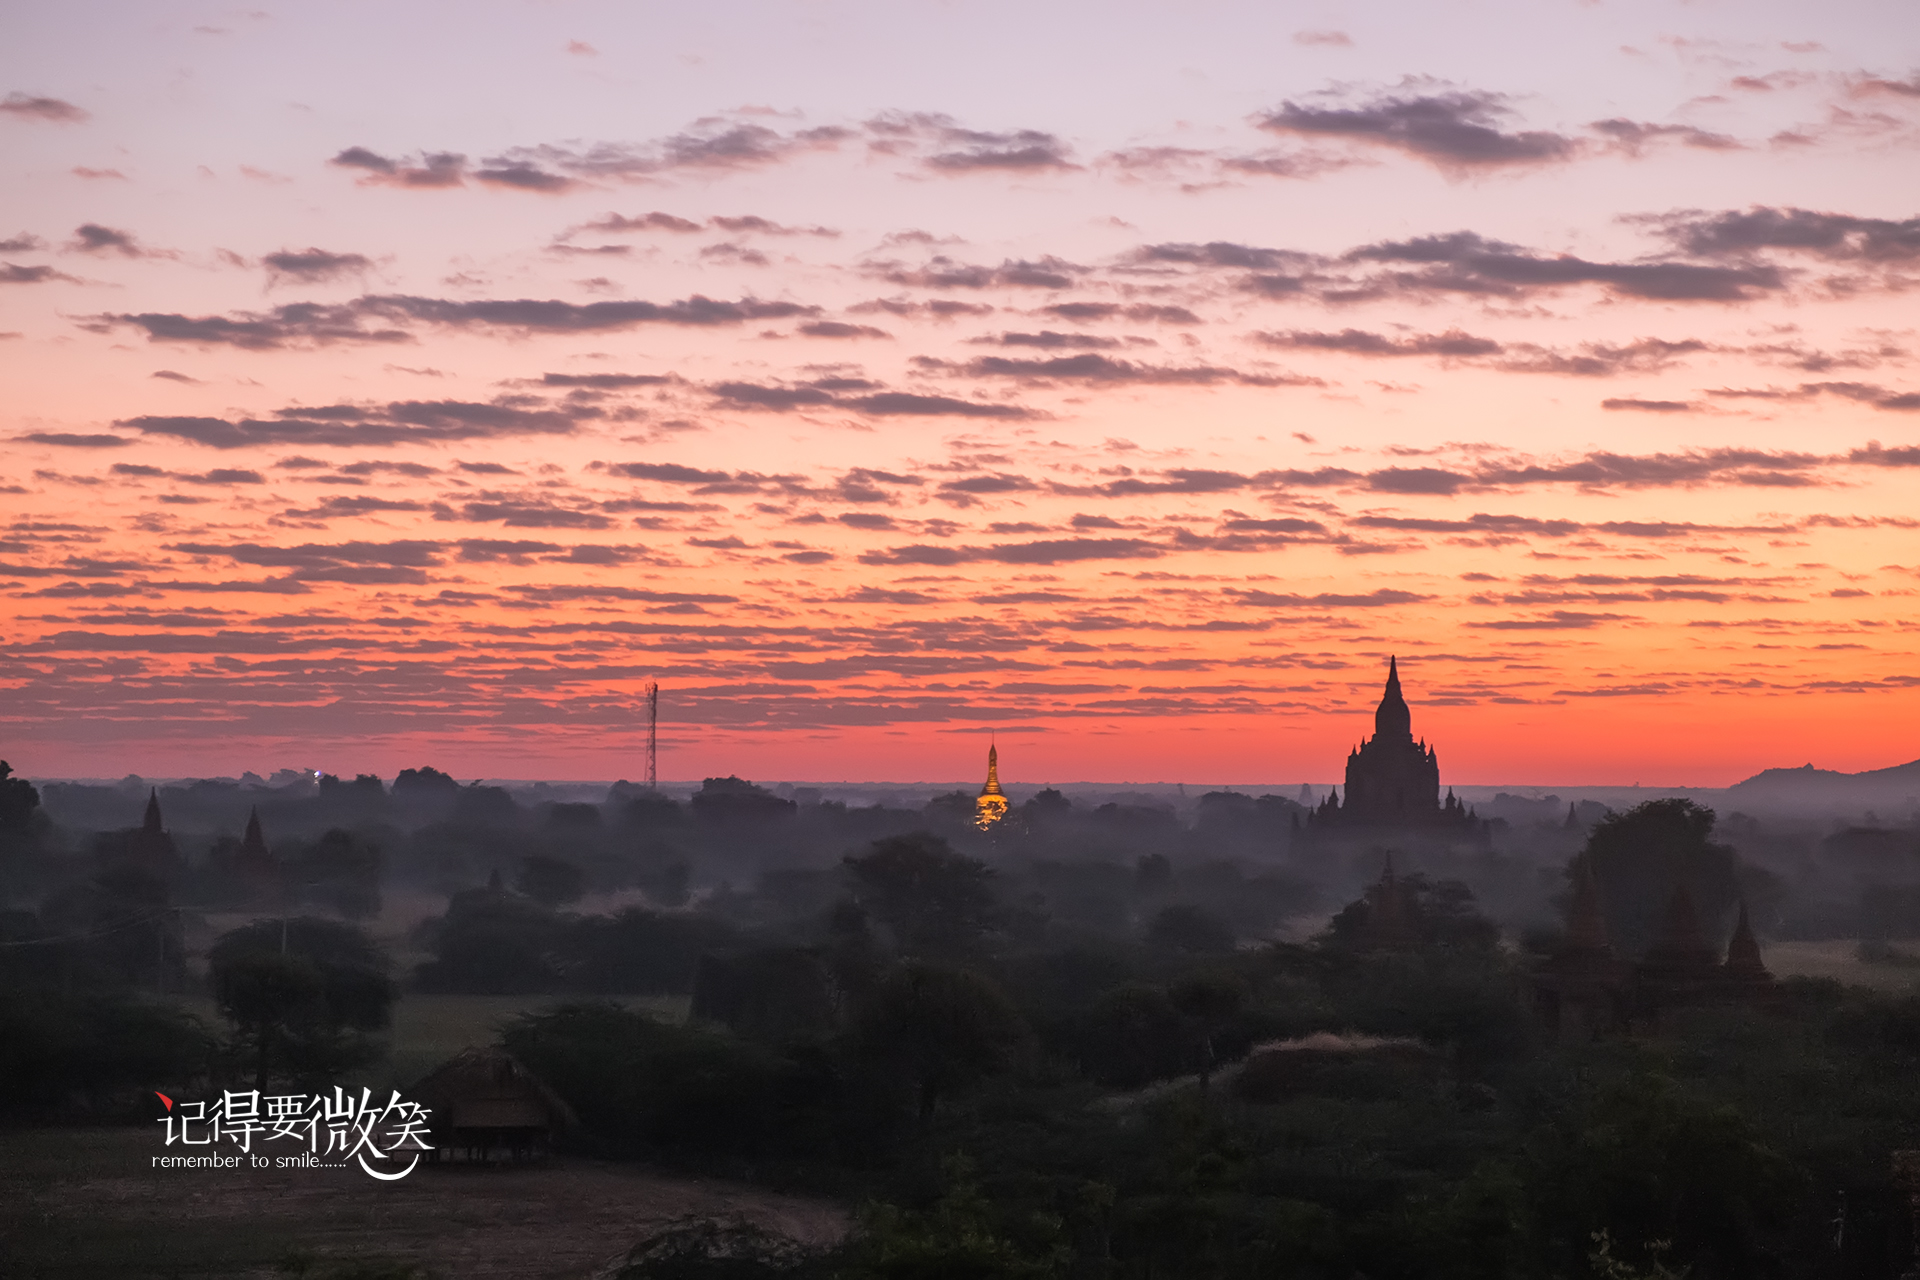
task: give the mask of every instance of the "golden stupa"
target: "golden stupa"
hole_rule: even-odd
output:
[[[1001,789],[997,774],[997,745],[990,745],[988,760],[988,770],[986,782],[976,802],[975,825],[982,830],[990,830],[1005,819],[1009,808],[1009,802]]]

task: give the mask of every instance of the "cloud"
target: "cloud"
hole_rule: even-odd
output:
[[[486,163],[497,170],[518,166],[545,173],[557,172],[586,180],[639,182],[676,170],[723,172],[767,167],[810,152],[831,150],[855,135],[853,130],[837,126],[822,126],[785,133],[758,123],[746,123],[714,117],[697,121],[686,130],[665,138],[644,142],[599,143],[585,146],[548,144],[511,149]]]
[[[912,545],[865,553],[858,557],[861,563],[876,565],[912,565],[947,566],[970,562],[1036,565],[1047,565],[1105,560],[1150,559],[1166,555],[1169,549],[1159,544],[1132,538],[1074,538],[975,546]]]
[[[1425,270],[1394,275],[1390,283],[1401,292],[1438,291],[1501,294],[1582,283],[1598,283],[1626,296],[1668,301],[1741,301],[1785,288],[1787,281],[1780,269],[1761,262],[1717,267],[1677,262],[1608,263],[1588,261],[1572,255],[1545,257],[1465,231],[1398,242],[1375,243],[1348,252],[1349,261],[1414,264]]]
[[[909,287],[979,289],[1002,287],[1060,289],[1071,287],[1086,268],[1050,256],[1035,261],[1009,260],[994,268],[963,264],[941,255],[933,258],[923,267],[907,268],[892,264],[882,264],[872,269],[892,283]]]
[[[1828,381],[1803,383],[1795,388],[1710,388],[1705,394],[1718,399],[1794,402],[1808,400],[1824,395],[1870,404],[1879,409],[1895,411],[1920,411],[1920,393],[1904,393],[1867,383]]]
[[[1691,402],[1682,401],[1629,398],[1609,398],[1601,401],[1602,409],[1613,411],[1634,411],[1660,413],[1686,413],[1699,411],[1699,406]]]
[[[645,479],[664,483],[705,486],[713,486],[727,484],[737,479],[733,474],[723,471],[703,470],[670,463],[623,463],[607,465],[606,470],[613,474],[633,479]]]
[[[426,504],[416,501],[398,500],[356,495],[337,495],[326,498],[314,507],[302,510],[288,511],[287,515],[321,519],[354,517],[381,512],[415,512],[428,510]]]
[[[607,390],[660,385],[672,383],[676,379],[664,375],[607,374],[576,374],[544,373],[540,381],[544,386]]]
[[[1509,619],[1485,622],[1469,621],[1462,624],[1468,627],[1481,629],[1526,631],[1539,630],[1585,630],[1610,622],[1637,621],[1630,615],[1603,613],[1591,613],[1557,610],[1528,619]]]
[[[1588,127],[1606,138],[1616,150],[1634,157],[1642,155],[1649,146],[1659,141],[1672,140],[1697,149],[1717,151],[1743,150],[1745,145],[1730,136],[1685,125],[1643,123],[1621,118],[1612,118],[1594,122]]]
[[[1361,608],[1384,607],[1423,602],[1433,597],[1396,589],[1380,589],[1364,594],[1342,593],[1322,593],[1311,596],[1229,588],[1226,594],[1244,605],[1275,608]]]
[[[21,441],[60,447],[99,449],[124,447],[133,443],[130,438],[107,434],[89,434],[50,432],[36,432],[14,437]]]
[[[334,166],[361,170],[366,175],[360,181],[366,185],[388,185],[409,188],[447,188],[463,186],[467,157],[456,153],[427,153],[400,160],[390,159],[362,147],[354,146],[339,152],[328,162]]]
[[[56,123],[80,123],[90,119],[89,113],[73,104],[57,98],[13,92],[0,101],[0,114],[16,119]]]
[[[850,380],[825,379],[789,387],[740,382],[718,383],[710,388],[726,406],[776,411],[835,407],[873,416],[937,417],[947,416],[1010,420],[1036,417],[1034,411],[1015,405],[988,403],[938,395],[883,391],[854,395],[841,394],[840,386]],[[859,387],[870,387],[875,384],[852,380]]]
[[[599,219],[571,229],[565,234],[572,235],[584,229],[606,234],[649,231],[663,231],[679,234],[693,234],[702,231],[702,224],[659,211],[630,217],[610,213]]]
[[[1863,77],[1855,82],[1854,91],[1860,94],[1886,94],[1891,96],[1920,98],[1920,71],[1903,80],[1880,77]]]
[[[1336,137],[1393,148],[1450,170],[1550,163],[1569,159],[1577,152],[1574,139],[1546,131],[1503,132],[1502,123],[1514,114],[1505,95],[1482,91],[1453,91],[1433,93],[1385,94],[1349,106],[1304,105],[1290,101],[1256,119],[1257,126],[1276,133],[1310,137]]]
[[[1496,340],[1470,335],[1456,329],[1439,334],[1417,334],[1396,338],[1377,333],[1348,328],[1338,332],[1310,331],[1263,332],[1254,334],[1254,339],[1265,345],[1282,348],[1330,351],[1367,356],[1397,357],[1422,355],[1446,357],[1479,357],[1499,354],[1506,348]]]
[[[806,236],[826,238],[838,238],[841,234],[838,230],[818,225],[807,227],[784,225],[756,215],[716,216],[709,219],[708,225],[731,234],[758,234],[784,237],[795,236]]]
[[[545,171],[525,162],[511,161],[507,162],[492,162],[472,172],[476,180],[491,185],[546,194],[557,194],[569,191],[581,185],[575,180]]]
[[[1123,345],[1119,339],[1094,335],[1043,330],[1037,333],[1005,332],[995,335],[987,335],[968,340],[973,344],[1031,348],[1047,350],[1089,350],[1112,349]]]
[[[372,266],[371,260],[363,255],[352,253],[338,253],[310,247],[302,251],[284,250],[271,253],[262,258],[262,265],[268,270],[270,282],[275,284],[288,280],[304,283],[318,283],[369,271]]]
[[[949,174],[984,170],[1021,171],[1063,170],[1079,168],[1069,159],[1071,148],[1055,135],[1035,130],[1020,130],[1008,133],[986,133],[968,130],[947,130],[943,140],[960,145],[925,158],[925,166]]]
[[[1478,469],[1473,479],[1488,484],[1572,483],[1591,488],[1685,487],[1711,483],[1800,486],[1817,482],[1813,473],[1827,461],[1820,455],[1733,448],[1723,448],[1671,454],[1631,455],[1595,451],[1574,462],[1491,465]]]
[[[82,325],[99,332],[122,325],[146,330],[150,341],[232,346],[246,351],[346,344],[394,344],[414,341],[406,326],[431,325],[448,328],[490,329],[524,333],[611,332],[647,324],[706,327],[816,314],[820,308],[792,303],[754,300],[720,301],[697,295],[663,304],[640,301],[605,301],[582,304],[534,299],[457,301],[401,295],[368,295],[343,304],[293,303],[264,312],[237,312],[227,316],[192,317],[176,313],[106,314],[87,317]]]
[[[513,528],[574,528],[599,530],[611,527],[614,521],[597,513],[532,502],[473,502],[464,504],[460,512],[466,520],[472,522],[498,522]]]
[[[129,232],[92,223],[87,223],[77,227],[69,247],[72,251],[94,254],[114,253],[127,257],[139,257],[148,256],[147,251],[140,247],[135,236]]]
[[[1297,252],[1249,246],[1231,242],[1217,241],[1206,243],[1163,243],[1144,246],[1136,252],[1138,260],[1147,263],[1173,263],[1185,265],[1266,270],[1281,268],[1298,270],[1312,264],[1311,256]]]
[[[853,339],[866,338],[889,339],[893,335],[876,327],[833,321],[813,321],[799,325],[796,332],[805,336],[835,339]]]
[[[1016,405],[985,403],[955,399],[947,396],[894,392],[884,392],[841,401],[846,406],[874,416],[951,416],[1007,420],[1037,417],[1033,411]]]
[[[0,241],[0,253],[34,252],[46,248],[45,242],[38,237],[28,233],[23,232],[15,236]]]
[[[75,278],[46,265],[26,266],[0,262],[0,284],[34,284],[57,280],[77,283]]]
[[[1292,39],[1295,43],[1305,46],[1334,47],[1343,48],[1352,47],[1354,43],[1347,33],[1337,30],[1304,30],[1293,33]]]
[[[569,434],[588,413],[457,401],[406,401],[366,409],[340,405],[329,409],[282,409],[274,418],[234,420],[187,416],[142,416],[115,423],[147,434],[182,439],[220,449],[287,444],[379,447],[407,443],[431,443],[521,435]]]
[[[1236,491],[1247,487],[1251,482],[1248,477],[1235,472],[1200,469],[1171,469],[1163,473],[1164,479],[1150,480],[1132,476],[1098,486],[1098,491],[1109,496],[1126,496],[1156,493],[1215,493]]]
[[[1573,521],[1477,513],[1465,520],[1456,520],[1379,516],[1362,516],[1349,519],[1347,524],[1363,528],[1399,531],[1470,534],[1479,536],[1531,534],[1548,537],[1566,537],[1582,531],[1588,526]]]
[[[1650,226],[1686,253],[1704,257],[1744,257],[1762,249],[1786,250],[1833,261],[1902,262],[1920,259],[1920,217],[1896,221],[1798,209],[1755,206],[1745,210],[1719,212],[1683,211],[1633,220]]]
[[[429,581],[425,569],[439,565],[446,545],[438,541],[398,540],[384,543],[356,541],[337,544],[303,544],[292,546],[269,546],[257,543],[208,544],[198,543],[171,544],[168,549],[195,556],[224,557],[243,564],[291,570],[287,577],[295,582],[330,582],[369,585],[422,585]]]
[[[1158,366],[1125,361],[1097,353],[1039,359],[1022,359],[994,356],[980,357],[968,362],[962,371],[969,376],[987,378],[1005,377],[1048,380],[1067,380],[1106,385],[1136,384],[1149,385],[1212,385],[1226,383],[1259,387],[1324,386],[1322,379],[1304,376],[1255,374],[1218,366]],[[930,361],[922,367],[935,367]]]

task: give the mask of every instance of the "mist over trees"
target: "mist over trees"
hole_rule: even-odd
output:
[[[500,1041],[579,1115],[570,1149],[782,1184],[830,1188],[877,1206],[834,1260],[770,1256],[739,1274],[1223,1275],[1379,1276],[1648,1274],[1658,1259],[1705,1277],[1807,1274],[1831,1261],[1831,1197],[1846,1188],[1856,1223],[1893,1212],[1886,1151],[1920,1143],[1916,1004],[1814,982],[1785,983],[1772,1005],[1676,1012],[1658,1027],[1592,1040],[1556,1038],[1525,997],[1536,967],[1558,951],[1578,867],[1596,884],[1609,943],[1628,959],[1647,949],[1677,888],[1687,889],[1711,945],[1723,947],[1742,903],[1765,939],[1864,939],[1897,963],[1920,932],[1920,828],[1816,815],[1725,813],[1677,796],[1626,807],[1503,796],[1468,839],[1315,833],[1306,796],[1020,793],[998,830],[977,829],[969,792],[866,805],[726,776],[691,791],[471,784],[422,766],[388,781],[295,773],[175,784],[28,784],[1,766],[0,1119],[41,1122],[130,1117],[154,1089],[319,1088],[382,1062],[396,1002],[432,994],[543,998],[558,1007],[510,1020]],[[636,1009],[640,997],[684,1000],[684,1022]],[[1809,1094],[1803,1083],[1842,1072],[1853,1087]]]

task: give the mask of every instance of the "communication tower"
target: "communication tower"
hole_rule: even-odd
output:
[[[657,738],[659,687],[657,683],[650,681],[646,688],[648,716],[648,735],[646,753],[646,784],[649,789],[657,789]]]

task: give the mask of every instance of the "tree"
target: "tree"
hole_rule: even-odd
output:
[[[703,821],[726,824],[767,822],[790,818],[798,811],[796,804],[735,775],[722,778],[707,778],[690,802],[694,814]]]
[[[1677,886],[1685,885],[1709,933],[1730,913],[1739,895],[1735,852],[1730,846],[1712,841],[1715,811],[1681,797],[1648,801],[1622,814],[1611,814],[1594,826],[1583,853],[1600,888],[1609,936],[1618,952],[1636,956],[1651,943]]]
[[[10,838],[24,835],[40,802],[38,790],[27,780],[13,777],[10,763],[0,759],[0,837]]]
[[[354,919],[366,919],[378,914],[381,904],[380,884],[382,860],[379,848],[345,829],[333,828],[326,831],[310,848],[290,860],[290,879],[304,887],[304,898]]]
[[[361,929],[332,921],[303,917],[294,920],[260,921],[223,935],[209,951],[210,976],[218,1009],[234,1027],[237,1045],[254,1070],[256,1088],[264,1088],[268,1078],[320,1083],[379,1056],[371,1036],[387,1027],[396,990],[386,973],[386,959]]]
[[[1246,985],[1235,975],[1223,973],[1195,973],[1182,978],[1171,987],[1170,996],[1173,1006],[1188,1020],[1194,1031],[1200,1053],[1200,1086],[1205,1090],[1217,1060],[1217,1039],[1239,1015],[1247,999]]]
[[[922,957],[953,958],[969,953],[996,919],[997,898],[992,886],[993,872],[981,861],[955,853],[943,838],[923,832],[875,840],[866,856],[844,858],[859,905],[893,930],[897,942],[906,953]]]
[[[1146,941],[1156,947],[1196,954],[1232,952],[1236,941],[1233,930],[1223,921],[1200,907],[1182,904],[1167,907],[1157,913],[1148,927]]]
[[[986,979],[969,971],[910,961],[898,966],[884,978],[862,1009],[855,1036],[865,1055],[889,1066],[913,1084],[921,1124],[930,1122],[940,1099],[1004,1068],[1024,1029],[1018,1015],[1002,993]]]
[[[545,855],[532,855],[523,860],[520,872],[516,880],[516,888],[526,896],[548,907],[559,907],[576,901],[584,894],[585,878],[580,868],[565,860]]]

